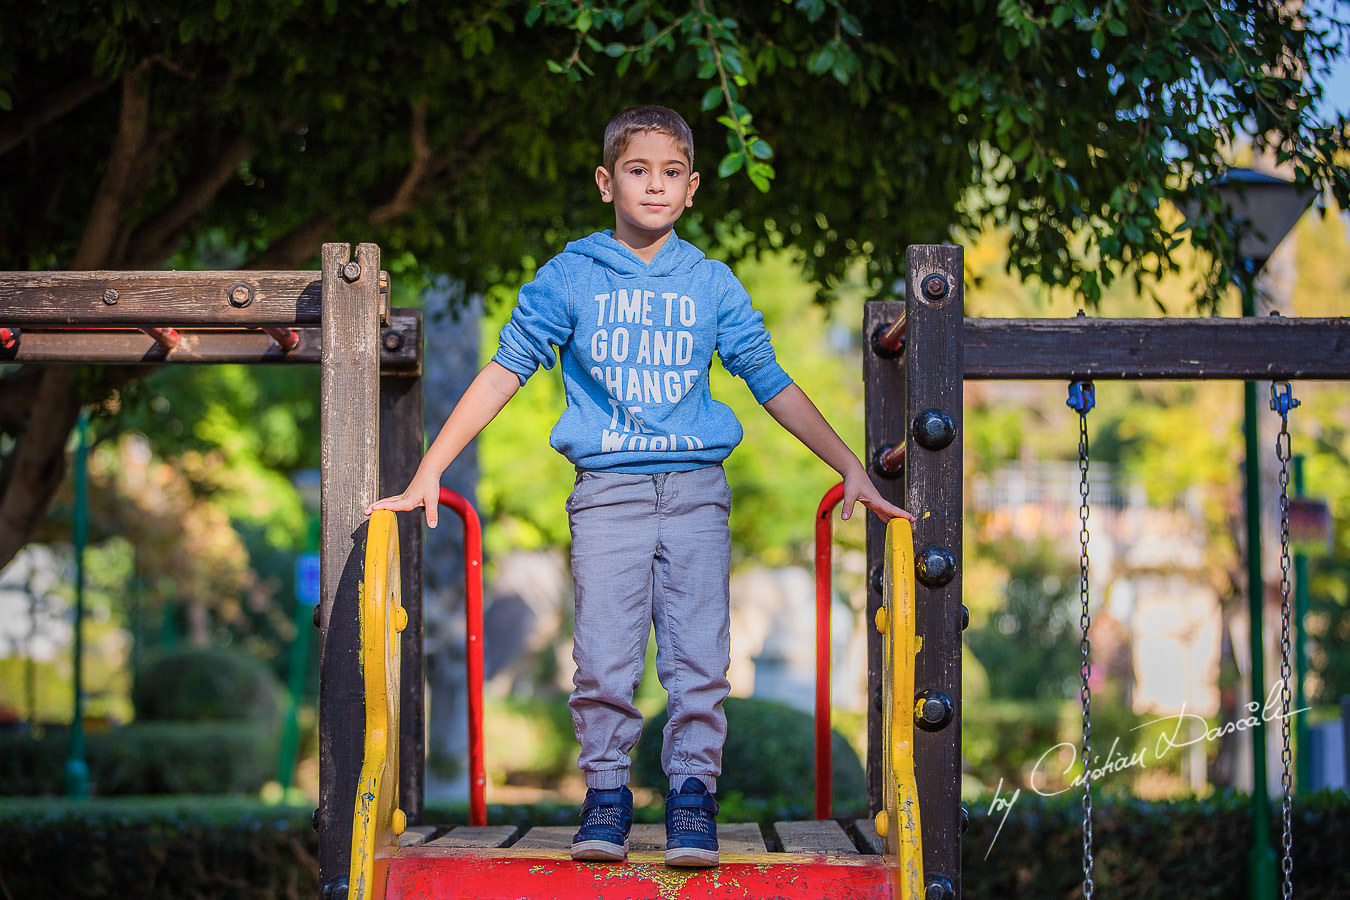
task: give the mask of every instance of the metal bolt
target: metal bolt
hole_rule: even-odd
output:
[[[244,308],[248,306],[253,302],[254,296],[251,286],[245,283],[240,282],[233,285],[228,292],[228,299],[230,304],[236,308]]]
[[[969,625],[969,608],[963,603],[962,607],[961,630],[963,631],[967,629]]]
[[[955,440],[956,430],[952,417],[941,409],[932,408],[922,411],[915,418],[912,425],[912,432],[916,442],[924,448],[935,452],[948,446]]]
[[[312,615],[312,623],[315,628],[320,628],[321,626],[320,606],[315,605]]]
[[[318,832],[320,828],[320,808],[316,807],[313,812],[311,818],[312,829],[316,832]]]
[[[869,586],[875,593],[880,594],[884,593],[884,566],[881,564],[875,565],[869,574],[868,582]]]
[[[402,345],[403,341],[403,337],[400,332],[393,330],[387,330],[383,336],[383,346],[390,351],[397,351]]]
[[[937,731],[949,724],[953,717],[953,706],[951,700],[941,693],[924,691],[916,697],[915,710],[916,723],[922,729],[928,731]]]
[[[108,305],[115,305],[120,297],[117,290],[109,288],[104,291],[103,296],[103,301]]]
[[[343,278],[350,283],[355,281],[361,277],[361,267],[358,261],[348,261],[342,268],[341,273]]]
[[[925,887],[925,900],[954,900],[955,892],[951,883],[945,876],[935,875],[928,880]]]
[[[339,875],[323,886],[321,894],[322,900],[346,900],[349,892],[349,884],[347,875]]]
[[[951,582],[956,572],[956,565],[953,555],[943,547],[931,545],[922,549],[916,554],[915,565],[917,581],[930,588],[939,588]]]
[[[969,814],[966,808],[963,805],[960,809],[960,823],[959,830],[961,834],[965,834],[969,827]]]
[[[946,278],[941,273],[931,273],[921,281],[921,291],[924,298],[930,302],[936,303],[946,298],[950,290],[950,286]]]

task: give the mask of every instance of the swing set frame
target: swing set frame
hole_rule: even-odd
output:
[[[964,251],[960,245],[911,245],[907,250],[906,299],[868,302],[864,314],[864,373],[867,445],[882,495],[914,513],[918,619],[922,650],[916,657],[914,754],[920,804],[925,882],[944,896],[961,897],[961,838],[969,814],[961,805],[961,646],[968,613],[962,603],[963,443],[963,385],[966,380],[1208,380],[1277,381],[1350,379],[1350,318],[1269,317],[1168,319],[980,319],[964,315]],[[883,799],[880,693],[881,645],[876,635],[868,635],[868,797],[871,808],[879,808]],[[882,559],[883,528],[869,518],[867,542],[868,570],[875,574]],[[871,578],[866,616],[874,616],[882,601],[877,577]],[[884,465],[881,458],[894,459],[903,447],[903,466]]]

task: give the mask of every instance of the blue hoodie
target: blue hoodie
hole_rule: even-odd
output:
[[[541,366],[550,370],[560,354],[567,407],[551,432],[550,445],[581,469],[629,473],[682,471],[721,463],[742,438],[742,428],[729,407],[711,398],[708,378],[712,355],[716,352],[729,372],[744,379],[758,402],[764,403],[792,382],[777,362],[763,319],[730,269],[672,233],[650,263],[644,263],[607,230],[573,242],[538,270],[535,279],[521,289],[517,305],[500,334],[500,347],[492,359],[517,375],[522,383]]]

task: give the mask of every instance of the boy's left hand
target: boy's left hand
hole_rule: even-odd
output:
[[[884,522],[896,517],[905,519],[912,523],[916,520],[912,514],[882,498],[864,469],[860,465],[846,473],[844,480],[841,518],[846,520],[851,517],[855,502],[860,502],[865,507],[873,512]]]

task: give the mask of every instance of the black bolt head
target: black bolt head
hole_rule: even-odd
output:
[[[960,822],[959,829],[961,834],[965,834],[968,830],[970,821],[967,809],[964,806],[960,808]]]
[[[956,430],[953,419],[941,409],[934,408],[922,411],[915,418],[912,424],[913,439],[922,447],[931,451],[938,451],[950,445],[956,436]]]
[[[963,603],[962,608],[961,630],[963,631],[967,629],[969,625],[969,608]]]
[[[321,618],[320,607],[316,604],[313,610],[312,617],[312,623],[315,628],[321,628]]]
[[[956,564],[951,552],[939,546],[931,545],[920,550],[915,559],[916,578],[924,586],[935,589],[944,586],[952,581],[956,572]]]
[[[938,692],[925,691],[918,695],[916,707],[916,723],[922,729],[928,731],[937,731],[949,724],[953,717],[953,708],[951,700],[946,696]]]
[[[319,832],[320,825],[319,821],[320,815],[320,808],[316,807],[312,813],[311,820],[312,827],[315,832]]]
[[[403,340],[402,336],[398,331],[390,330],[383,335],[383,344],[386,349],[390,351],[396,351],[401,347]]]
[[[884,566],[878,563],[871,571],[868,578],[870,589],[879,594],[884,593]]]
[[[339,875],[334,878],[324,885],[321,894],[323,900],[346,900],[349,890],[348,875]]]
[[[925,889],[925,900],[954,900],[955,896],[954,888],[949,880],[945,876],[936,875],[928,879]]]

